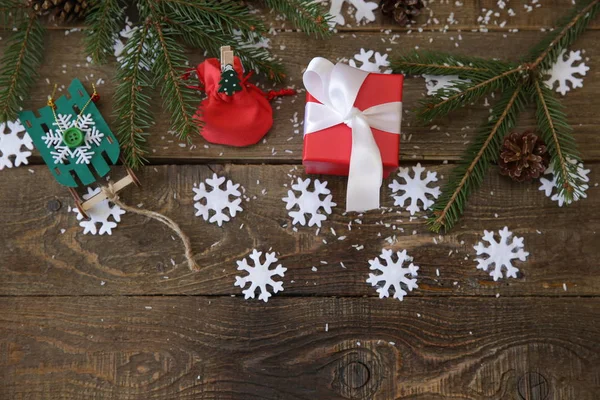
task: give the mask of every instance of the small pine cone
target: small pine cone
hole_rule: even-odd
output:
[[[539,178],[548,167],[550,158],[545,143],[532,131],[526,131],[521,133],[514,132],[505,137],[498,162],[501,174],[506,175],[518,182],[530,181]]]
[[[397,23],[401,26],[405,26],[413,22],[416,17],[420,14],[424,5],[422,0],[381,0],[380,5],[383,14],[385,15],[392,16]]]
[[[36,14],[40,16],[45,16],[49,15],[51,19],[61,23],[70,22],[84,19],[88,10],[91,6],[93,0],[31,0],[31,7]]]

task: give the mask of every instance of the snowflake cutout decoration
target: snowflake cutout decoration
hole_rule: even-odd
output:
[[[372,73],[380,73],[391,74],[392,71],[389,69],[384,69],[390,65],[389,61],[387,60],[388,56],[387,54],[382,55],[381,53],[371,50],[365,51],[362,47],[359,54],[355,54],[353,59],[349,60],[349,65],[354,68],[359,68],[360,69]],[[354,59],[361,62],[361,66],[357,67],[357,65]],[[373,57],[373,54],[375,59],[373,63],[370,58]]]
[[[571,83],[572,90],[573,89],[583,87],[583,79],[581,78],[575,77],[575,75],[585,76],[587,71],[591,68],[586,66],[584,62],[581,62],[576,65],[573,65],[577,62],[582,60],[581,51],[571,51],[565,60],[566,48],[560,54],[557,60],[545,74],[550,76],[548,80],[545,81],[546,86],[553,90],[556,83],[558,83],[557,92],[564,96],[571,88],[567,85],[567,81]]]
[[[446,76],[436,75],[429,75],[425,74],[421,76],[425,79],[426,85],[427,95],[434,96],[438,93],[438,91],[443,89],[450,90],[457,90],[454,86],[458,83],[468,83],[472,81],[466,79],[462,79],[457,75],[450,75]]]
[[[74,160],[76,164],[89,164],[95,152],[91,148],[92,144],[99,146],[104,136],[95,126],[95,122],[90,114],[83,114],[74,118],[73,114],[60,114],[59,112],[54,123],[55,129],[50,129],[42,138],[49,149],[54,149],[50,152],[56,165],[57,164],[63,164],[67,161]],[[72,127],[80,128],[84,135],[84,141],[80,146],[73,148],[68,147],[63,140],[63,132]]]
[[[381,255],[373,260],[369,260],[370,270],[379,271],[381,274],[376,274],[370,273],[366,282],[377,288],[377,292],[380,298],[389,297],[389,288],[393,289],[393,297],[401,301],[407,293],[406,290],[411,291],[418,287],[416,278],[419,267],[414,265],[412,262],[407,267],[403,267],[404,263],[412,261],[411,257],[407,255],[407,251],[405,250],[396,253],[397,261],[392,260],[393,254],[392,250],[383,249]],[[385,265],[381,263],[380,259],[385,260]],[[379,285],[383,281],[383,286]]]
[[[273,294],[283,290],[283,282],[277,282],[273,280],[274,276],[284,277],[284,274],[287,269],[280,264],[274,269],[269,269],[270,265],[278,261],[274,252],[265,254],[265,261],[263,264],[260,260],[262,253],[254,249],[249,256],[253,262],[254,266],[249,265],[246,258],[237,262],[237,270],[245,271],[249,274],[243,278],[236,275],[235,285],[245,290],[241,292],[245,295],[245,299],[255,298],[256,290],[259,289],[259,294],[258,299],[267,302],[272,295],[267,289],[267,285],[271,286]],[[247,290],[243,288],[250,282],[250,286]]]
[[[124,28],[119,33],[115,35],[113,47],[114,55],[120,64],[125,67],[132,68],[125,60],[125,54],[123,54],[126,48],[126,43],[140,27],[133,27],[133,23],[126,16]],[[156,56],[158,49],[158,44],[153,49],[147,44],[154,41],[151,40],[154,36],[154,33],[150,30],[147,34],[147,39],[143,45],[142,52],[143,57],[141,57],[138,66],[145,71],[150,71],[156,60]],[[132,48],[128,50],[128,54],[132,53],[135,50]]]
[[[225,222],[236,216],[237,213],[242,211],[240,204],[242,200],[240,191],[237,189],[241,186],[223,177],[219,177],[214,173],[212,178],[208,178],[196,188],[192,188],[196,194],[193,199],[195,202],[194,206],[197,209],[196,216],[202,216],[204,220],[213,223],[217,223],[220,227]],[[227,181],[225,190],[221,189],[220,186]],[[207,191],[206,185],[210,186],[213,190]],[[223,212],[229,209],[229,216]],[[210,210],[214,211],[214,215],[210,216]],[[237,198],[230,200],[230,195]]]
[[[474,247],[477,255],[486,254],[490,256],[486,259],[478,258],[475,260],[478,262],[477,269],[488,271],[491,265],[494,264],[494,268],[489,272],[495,282],[503,276],[502,268],[506,268],[506,278],[511,277],[516,278],[516,273],[520,270],[512,265],[512,260],[517,259],[524,262],[530,253],[523,250],[523,237],[513,237],[511,233],[506,226],[498,232],[500,236],[500,241],[496,242],[494,232],[484,230],[483,240],[488,242],[490,246],[486,247],[481,241]],[[508,243],[511,236],[512,242]]]
[[[589,185],[584,183],[580,185],[582,191],[574,191],[572,200],[568,202],[559,189],[557,182],[557,176],[555,175],[552,163],[547,170],[543,173],[552,175],[552,179],[547,179],[543,177],[540,178],[541,185],[538,190],[544,191],[546,196],[551,198],[552,201],[557,201],[560,208],[565,204],[568,205],[583,198],[587,197],[586,191],[589,187]],[[572,177],[583,182],[589,182],[588,174],[590,173],[590,169],[584,169],[584,165],[576,160],[572,159],[566,159],[569,163],[576,166],[575,171],[571,170],[569,173]]]
[[[83,234],[91,233],[93,235],[97,234],[101,235],[105,234],[112,235],[112,229],[117,227],[117,223],[121,221],[121,215],[125,214],[125,211],[115,204],[110,203],[108,199],[105,199],[95,205],[86,212],[90,220],[85,220],[83,216],[79,210],[75,208],[73,212],[77,213],[77,220],[80,220],[79,225],[84,228]],[[87,200],[100,193],[101,189],[100,188],[92,189],[87,187],[88,193],[83,195],[83,199]],[[108,220],[112,216],[113,221]]]
[[[333,27],[337,24],[341,25],[345,25],[345,19],[342,13],[342,7],[344,2],[346,1],[356,9],[354,15],[357,23],[360,23],[363,19],[372,23],[376,19],[374,11],[378,6],[378,3],[361,0],[331,0],[331,6],[329,11],[329,15],[333,16],[329,24]]]
[[[306,214],[310,215],[310,220],[307,222],[309,227],[315,225],[321,228],[321,222],[327,220],[327,215],[320,213],[321,208],[327,214],[332,214],[332,207],[338,205],[332,201],[332,196],[329,189],[326,188],[327,182],[320,182],[317,178],[314,182],[314,191],[307,190],[312,180],[308,178],[305,180],[298,178],[297,183],[292,185],[293,190],[301,192],[300,196],[297,198],[292,190],[288,189],[288,196],[281,199],[286,203],[286,209],[290,210],[298,205],[298,210],[289,211],[289,216],[293,218],[292,224],[306,225]],[[321,195],[327,196],[321,200]]]
[[[15,121],[7,121],[7,123],[0,123],[0,170],[7,168],[17,167],[23,164],[28,164],[28,157],[32,155],[31,151],[23,150],[24,147],[29,150],[33,150],[33,144],[32,140],[19,120]],[[14,165],[10,158],[14,156]],[[8,127],[8,133],[4,132]]]
[[[434,204],[434,201],[427,197],[430,195],[436,200],[441,193],[439,186],[433,187],[427,186],[432,182],[437,182],[437,173],[432,171],[427,171],[426,177],[422,180],[421,175],[426,169],[419,164],[413,167],[414,177],[409,176],[409,168],[401,168],[398,176],[406,182],[402,184],[395,180],[389,185],[393,192],[392,196],[395,201],[394,205],[404,207],[406,200],[410,199],[410,203],[406,209],[413,215],[421,210],[418,204],[419,200],[423,206],[423,210],[426,210]],[[395,194],[400,191],[403,191],[403,194],[397,195]]]

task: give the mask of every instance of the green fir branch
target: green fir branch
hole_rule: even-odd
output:
[[[123,51],[123,60],[118,67],[116,77],[117,85],[114,98],[116,117],[117,134],[125,161],[131,167],[139,167],[146,163],[145,154],[147,153],[145,146],[147,131],[153,123],[153,118],[150,108],[150,96],[148,92],[152,87],[152,80],[149,72],[152,67],[148,50],[148,36],[150,29],[150,23],[146,23],[141,26],[134,28],[131,37],[127,42]]]
[[[181,37],[184,42],[191,47],[204,49],[209,57],[220,57],[220,46],[226,46],[231,44],[231,37],[210,27],[198,24],[191,24],[186,21],[180,21],[172,19],[166,21],[175,33]],[[285,70],[282,64],[273,58],[267,49],[253,46],[253,41],[240,42],[238,45],[233,47],[236,56],[238,56],[245,67],[257,73],[262,73],[276,82],[281,82],[285,76]]]
[[[161,95],[165,109],[171,113],[171,129],[181,139],[191,140],[193,134],[199,133],[198,122],[193,117],[198,100],[194,91],[188,88],[182,78],[186,68],[186,60],[183,47],[169,33],[168,26],[163,26],[160,22],[152,21],[152,27],[157,43],[156,59],[153,64],[152,73],[154,77],[155,86],[161,86]]]
[[[423,107],[418,114],[418,117],[425,122],[430,122],[439,117],[443,116],[456,109],[467,105],[492,92],[498,91],[504,88],[514,86],[516,80],[520,78],[523,68],[518,66],[486,79],[482,81],[458,82],[451,88],[439,90],[436,95],[430,98],[426,98],[422,103]]]
[[[551,32],[536,46],[532,50],[528,59],[530,64],[530,69],[545,71],[549,69],[558,58],[562,50],[568,48],[586,29],[589,24],[596,16],[600,10],[600,0],[579,0],[570,13],[563,19],[559,22],[558,27]]]
[[[407,75],[457,75],[461,78],[482,81],[490,78],[517,67],[515,64],[493,60],[488,60],[475,57],[469,57],[436,52],[414,52],[397,58],[390,64],[394,73],[401,73]]]
[[[497,159],[503,138],[515,125],[518,115],[526,105],[528,98],[522,87],[517,87],[504,93],[502,97],[494,107],[489,121],[483,125],[478,136],[465,153],[459,166],[454,169],[449,180],[432,209],[432,213],[428,220],[431,231],[438,232],[442,229],[446,232],[453,227],[463,213],[468,197],[473,190],[480,186],[491,163]]]
[[[97,64],[102,64],[106,62],[107,54],[112,54],[115,38],[119,31],[122,24],[124,12],[118,0],[102,0],[94,3],[92,7],[87,13],[85,22],[89,28],[85,30],[84,42],[87,54],[91,57],[93,62]]]
[[[323,38],[331,35],[331,31],[329,27],[329,22],[332,17],[327,14],[323,9],[322,5],[318,2],[313,0],[259,0],[271,9],[281,13],[299,29],[307,34]]]
[[[0,28],[5,29],[9,27],[9,25],[19,25],[28,15],[29,6],[27,2],[20,0],[0,0]]]
[[[0,122],[16,119],[23,100],[28,97],[29,90],[35,83],[42,60],[44,47],[44,29],[34,14],[27,19],[22,21],[17,30],[8,40],[8,44],[0,62],[0,117]]]
[[[557,179],[557,187],[560,195],[564,196],[566,204],[571,204],[574,194],[583,194],[582,187],[585,183],[577,172],[577,164],[580,160],[576,144],[572,134],[572,129],[568,122],[561,105],[554,95],[553,91],[537,80],[534,85],[534,97],[537,105],[536,114],[539,132],[546,145],[552,160],[554,173]]]
[[[241,31],[243,34],[249,32],[266,33],[267,29],[261,19],[251,14],[248,6],[234,1],[224,1],[206,0],[202,1],[192,0],[162,0],[158,6],[162,14],[170,18],[182,21],[187,21],[192,25],[196,24],[218,28],[222,31],[230,35],[237,31]]]

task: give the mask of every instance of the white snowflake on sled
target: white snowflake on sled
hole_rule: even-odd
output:
[[[446,76],[438,75],[429,75],[425,74],[421,76],[425,79],[426,85],[427,95],[433,96],[437,94],[439,90],[445,89],[450,90],[457,90],[455,86],[458,83],[467,83],[471,81],[467,79],[462,79],[457,75],[450,75]]]
[[[226,177],[219,177],[214,173],[212,178],[207,178],[204,183],[200,183],[199,187],[192,190],[196,193],[193,199],[195,202],[194,206],[197,209],[196,216],[202,216],[204,220],[213,223],[217,223],[220,227],[225,222],[236,216],[236,213],[242,211],[240,205],[241,201],[239,188],[240,184],[233,184],[232,180],[227,180],[225,191],[219,187],[226,181]],[[214,214],[209,219],[210,210],[214,210]],[[207,191],[206,185],[210,186],[213,190]],[[229,210],[229,216],[223,212]],[[238,198],[230,200],[230,196]]]
[[[557,82],[558,83],[557,92],[564,96],[571,88],[567,85],[567,81],[570,81],[572,89],[573,89],[583,87],[583,79],[581,78],[575,77],[575,75],[585,76],[589,69],[584,62],[581,62],[576,65],[574,63],[582,60],[581,51],[571,51],[565,60],[565,56],[566,50],[562,50],[556,62],[552,66],[550,70],[545,73],[550,76],[544,83],[552,90]]]
[[[301,192],[300,196],[297,198],[292,190],[288,189],[288,196],[282,199],[286,204],[286,209],[289,210],[297,206],[298,210],[289,211],[289,216],[293,218],[292,224],[297,224],[306,225],[306,214],[310,215],[310,220],[307,222],[309,227],[315,225],[321,228],[321,222],[327,220],[327,215],[320,213],[321,208],[327,214],[331,214],[332,208],[338,204],[332,202],[332,196],[329,189],[326,188],[327,182],[320,182],[317,178],[314,182],[314,191],[309,191],[308,188],[312,179],[303,180],[299,177],[297,183],[292,185],[293,190]],[[326,196],[323,200],[320,196]]]
[[[121,215],[125,214],[125,211],[115,204],[110,203],[108,199],[105,199],[95,205],[87,211],[90,220],[84,220],[84,218],[77,208],[73,209],[73,212],[77,213],[77,220],[80,220],[79,225],[84,228],[84,234],[90,233],[94,235],[98,234],[101,235],[105,234],[112,235],[112,229],[117,227],[117,223],[121,221]],[[101,192],[100,188],[93,189],[87,187],[88,193],[82,196],[86,200]],[[108,220],[111,216],[114,221]]]
[[[581,191],[574,191],[573,194],[572,200],[568,202],[567,201],[563,194],[561,194],[557,183],[557,177],[551,164],[544,174],[549,174],[553,176],[550,180],[543,177],[540,178],[541,185],[538,190],[544,191],[546,196],[551,198],[552,201],[557,201],[560,208],[565,204],[569,205],[570,203],[587,197],[585,191],[589,188],[589,184],[580,184]],[[589,182],[588,174],[590,173],[590,169],[584,169],[583,163],[578,163],[577,160],[571,159],[566,160],[571,164],[576,165],[575,172],[571,169],[570,176],[583,182]]]
[[[236,281],[234,285],[244,289],[242,293],[245,295],[245,299],[255,298],[256,290],[259,289],[259,300],[266,302],[273,295],[267,290],[267,285],[271,286],[273,294],[283,290],[283,283],[274,281],[272,277],[277,276],[284,277],[284,274],[287,269],[280,264],[274,269],[269,269],[270,265],[278,261],[274,252],[265,254],[265,261],[263,264],[260,259],[262,253],[254,249],[249,256],[253,262],[254,266],[249,265],[246,258],[237,262],[237,270],[245,271],[249,274],[244,277],[236,276]],[[250,286],[247,290],[243,288],[250,282]]]
[[[10,168],[14,167],[10,157],[14,157],[14,166],[17,167],[23,164],[28,164],[28,157],[32,154],[30,150],[34,149],[32,140],[18,119],[17,121],[7,121],[7,123],[0,123],[0,170],[6,167]],[[9,132],[5,133],[7,127]],[[23,150],[24,147],[29,150]]]
[[[489,242],[488,248],[480,241],[474,248],[478,255],[486,254],[490,256],[486,259],[479,258],[475,259],[478,263],[477,268],[488,272],[493,263],[494,267],[490,272],[490,276],[496,281],[503,276],[502,268],[504,267],[506,271],[506,277],[511,277],[516,278],[516,273],[520,270],[512,265],[512,260],[517,259],[521,261],[525,261],[529,253],[523,250],[523,237],[513,237],[509,244],[509,240],[513,234],[505,227],[499,231],[500,239],[497,243],[494,237],[494,232],[490,231],[484,231],[483,240]]]
[[[349,65],[352,67],[361,69],[361,70],[373,73],[380,73],[391,74],[392,71],[390,69],[386,69],[390,64],[387,59],[388,55],[386,54],[383,55],[378,52],[371,50],[365,51],[362,47],[359,54],[355,54],[353,59],[349,60]],[[354,59],[360,62],[362,66],[358,67]],[[374,62],[372,62],[370,58],[374,56]]]
[[[397,261],[393,261],[393,254],[392,250],[383,249],[381,255],[373,260],[369,260],[370,270],[379,271],[381,274],[369,274],[368,282],[374,287],[378,287],[376,290],[380,298],[389,297],[389,288],[393,289],[393,297],[402,301],[404,296],[407,294],[406,290],[411,291],[418,287],[416,278],[419,267],[412,264],[412,258],[408,256],[406,250],[396,253]],[[405,262],[411,262],[407,267],[403,267]],[[385,265],[381,263],[380,259],[385,260]],[[379,284],[383,281],[383,287]]]
[[[410,203],[406,209],[413,215],[421,210],[418,204],[420,201],[423,206],[423,210],[426,210],[434,204],[434,201],[427,197],[430,195],[436,200],[441,193],[439,186],[433,187],[427,186],[432,182],[437,182],[437,172],[427,171],[426,177],[422,180],[421,175],[426,169],[419,164],[413,167],[414,177],[409,176],[409,168],[401,168],[398,176],[406,182],[402,184],[395,180],[389,185],[393,192],[392,196],[395,200],[394,205],[404,207],[406,201],[410,199]],[[404,192],[399,195],[395,194],[400,191]]]
[[[71,114],[61,114],[59,113],[52,125],[57,127],[48,131],[42,138],[47,147],[54,150],[50,152],[54,160],[55,164],[63,164],[67,161],[73,161],[77,164],[89,164],[95,152],[91,148],[92,143],[99,147],[104,136],[97,128],[91,114],[83,114],[75,117]],[[72,127],[80,128],[84,135],[84,141],[80,146],[73,148],[68,147],[63,140],[63,132]]]
[[[364,19],[367,21],[372,22],[376,19],[374,11],[378,6],[378,3],[362,0],[331,0],[331,6],[329,11],[329,15],[334,16],[330,22],[333,27],[337,24],[341,25],[345,25],[345,19],[342,13],[342,7],[344,2],[346,1],[356,9],[354,15],[357,23],[360,23]]]

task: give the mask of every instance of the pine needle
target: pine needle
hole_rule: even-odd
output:
[[[0,123],[9,120],[15,120],[23,98],[26,98],[29,90],[34,84],[38,76],[38,72],[42,59],[44,46],[43,41],[45,31],[34,14],[27,19],[23,20],[14,34],[9,37],[7,47],[0,61],[2,66],[0,70]]]
[[[108,54],[112,54],[115,38],[118,34],[121,25],[123,20],[123,10],[119,4],[119,0],[104,0],[95,2],[87,14],[85,23],[89,27],[85,31],[85,35],[84,42],[87,54],[89,54],[95,64],[104,64]]]
[[[477,138],[464,155],[461,164],[454,169],[449,181],[445,186],[440,197],[432,208],[432,214],[427,222],[431,230],[438,233],[442,228],[445,232],[452,228],[463,212],[469,194],[482,183],[491,162],[496,161],[501,146],[502,138],[515,126],[518,115],[526,105],[527,98],[522,87],[516,87],[511,91],[505,92],[494,108],[489,122],[483,125]]]

